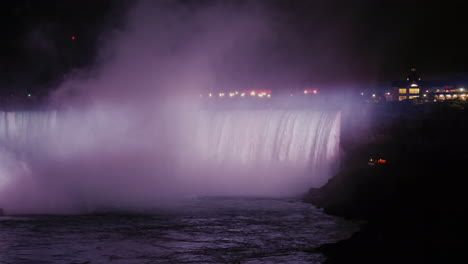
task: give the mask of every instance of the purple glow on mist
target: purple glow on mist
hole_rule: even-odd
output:
[[[170,3],[160,4],[142,2],[130,12],[125,30],[112,34],[113,41],[104,43],[97,67],[87,72],[77,72],[68,79],[52,98],[51,103],[60,104],[60,111],[39,113],[1,113],[2,145],[0,152],[0,206],[12,212],[84,212],[107,207],[128,208],[154,206],[169,199],[195,195],[285,195],[298,194],[313,185],[324,184],[339,152],[340,114],[315,111],[264,111],[252,110],[211,113],[200,109],[198,94],[225,85],[233,65],[224,61],[237,56],[242,59],[253,54],[270,35],[270,20],[258,8],[254,9],[213,6],[191,13],[186,10],[174,10]],[[230,81],[229,87],[240,87],[246,83]],[[260,80],[254,78],[248,81],[255,83]]]

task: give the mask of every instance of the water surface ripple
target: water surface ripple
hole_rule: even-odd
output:
[[[120,213],[66,216],[32,216],[0,217],[0,263],[25,264],[58,263],[74,264],[97,263],[114,263],[118,264],[143,263],[320,263],[324,260],[323,256],[311,250],[315,247],[349,237],[356,228],[354,224],[339,218],[327,215],[312,205],[293,199],[200,198],[187,200],[173,205],[139,213]]]

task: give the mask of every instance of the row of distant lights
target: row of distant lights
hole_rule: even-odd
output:
[[[218,97],[234,97],[238,96],[243,97],[247,96],[264,98],[262,97],[270,98],[271,96],[271,92],[259,91],[242,92],[242,93],[241,93],[237,91],[233,92],[228,92],[230,93],[221,92],[217,94]],[[302,92],[305,94],[316,94],[319,92],[316,90],[311,89],[307,89]],[[217,96],[213,93],[208,93],[208,97],[212,98]],[[290,94],[291,97],[294,94]],[[202,95],[199,96],[202,97]]]
[[[258,92],[252,91],[249,93],[244,92],[240,93],[237,91],[233,92],[225,93],[224,92],[218,93],[218,97],[233,97],[237,96],[244,97],[247,95],[250,95],[251,97],[255,97],[257,96],[261,98],[265,97],[270,98],[271,96],[271,94],[266,92]],[[211,93],[210,92],[207,96],[211,98],[216,96],[215,94]]]
[[[449,94],[445,95],[441,94],[440,93],[439,98],[446,98],[450,99],[451,98],[453,99],[458,97],[457,94],[451,95]],[[467,94],[462,94],[459,96],[463,99],[465,99],[466,95]]]
[[[377,94],[372,94],[372,98],[373,96],[375,99],[376,95]],[[364,93],[362,92],[359,94],[362,96],[364,96]],[[390,93],[385,93],[388,95],[390,95]]]
[[[392,94],[388,92],[387,91],[386,95],[389,96]],[[372,97],[375,98],[376,96],[376,94],[372,94]],[[426,94],[423,94],[423,97],[426,97]],[[361,96],[365,95],[363,94],[365,93],[361,93]]]
[[[392,93],[389,92],[385,93],[387,96],[390,96],[391,94]],[[372,98],[373,96],[375,99],[376,95],[377,94],[372,94]],[[365,94],[362,92],[359,94],[362,96]],[[460,88],[460,91],[464,91],[464,89],[462,88]],[[425,97],[428,95],[424,94],[423,93],[423,97]],[[427,89],[426,92],[429,92]]]

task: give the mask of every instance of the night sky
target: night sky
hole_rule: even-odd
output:
[[[243,5],[255,2],[262,6],[273,19],[278,41],[267,50],[277,55],[268,64],[284,63],[309,70],[309,81],[339,79],[343,76],[342,83],[380,84],[404,77],[411,65],[417,67],[422,77],[428,79],[464,76],[468,74],[467,30],[468,8],[464,1],[443,1],[435,3],[411,1],[311,1],[304,0],[286,1],[277,0],[253,1],[242,1],[178,0],[178,4],[197,8],[215,3],[220,4]],[[62,81],[70,71],[93,65],[101,43],[113,31],[123,27],[126,10],[134,5],[134,1],[42,0],[15,0],[2,2],[0,13],[2,40],[0,44],[0,86],[3,91],[12,87],[34,86],[52,89]]]

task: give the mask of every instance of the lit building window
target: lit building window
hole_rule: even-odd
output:
[[[408,98],[405,96],[399,96],[399,101],[405,100]]]
[[[402,94],[406,94],[406,89],[399,89],[399,93]]]
[[[419,88],[410,88],[409,91],[410,94],[419,94],[420,90]]]
[[[418,96],[409,96],[409,99],[414,99],[420,97]]]
[[[409,86],[411,87],[418,87],[418,85],[414,83]]]

